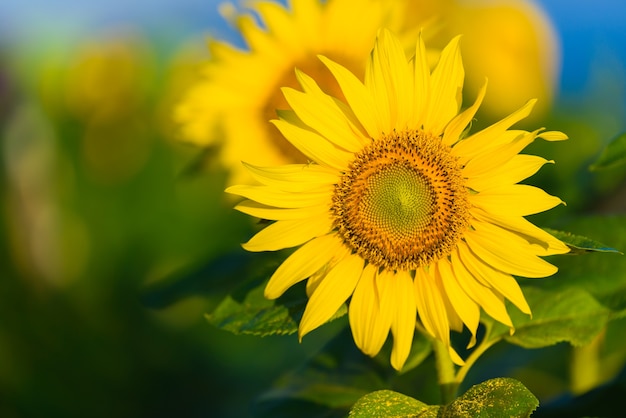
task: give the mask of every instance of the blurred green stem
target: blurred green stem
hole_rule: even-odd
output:
[[[572,347],[572,353],[570,365],[570,373],[571,389],[574,394],[580,394],[584,393],[598,385],[600,378],[600,349],[605,336],[603,331],[588,344],[580,347]]]
[[[459,385],[455,378],[455,367],[451,359],[447,346],[437,339],[433,339],[433,349],[435,356],[438,379],[438,383],[440,387],[441,397],[441,404],[447,404],[451,402],[455,399],[457,390]]]

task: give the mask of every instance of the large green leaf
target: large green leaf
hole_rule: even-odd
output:
[[[539,404],[537,398],[519,381],[509,378],[495,378],[473,386],[468,391],[448,405],[440,406],[431,406],[411,397],[389,390],[382,390],[369,393],[357,401],[350,411],[349,417],[362,418],[380,417],[445,418],[498,418],[505,417],[524,418],[529,417]]]
[[[594,171],[615,168],[626,164],[626,133],[622,133],[622,134],[613,139],[604,149],[598,159],[590,166],[590,170]]]
[[[427,411],[435,412],[440,408],[437,406],[429,406],[415,399],[397,392],[389,390],[382,390],[369,393],[358,400],[351,409],[349,415],[350,417],[359,418],[386,417],[393,418],[437,416],[436,413],[425,415]]]
[[[605,252],[622,254],[621,252],[604,244],[583,236],[573,234],[569,232],[559,231],[547,228],[543,229],[566,244],[570,249],[573,254],[592,252]]]
[[[519,381],[509,378],[495,378],[473,386],[468,391],[448,405],[442,406],[437,416],[441,418],[490,418],[513,417],[520,418],[529,417],[539,404],[537,398]]]
[[[515,333],[510,336],[509,329],[501,324],[494,322],[489,338],[503,338],[509,342],[527,348],[539,348],[549,346],[561,342],[568,342],[575,346],[580,346],[588,343],[603,330],[610,317],[610,311],[584,290],[576,287],[567,287],[561,290],[555,291],[529,287],[523,287],[523,291],[532,311],[532,317],[526,315],[515,309],[511,309],[510,315],[515,326]]]

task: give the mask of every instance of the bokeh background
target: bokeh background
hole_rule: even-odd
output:
[[[222,197],[226,173],[218,164],[207,164],[204,152],[177,141],[177,129],[171,118],[172,107],[194,80],[201,62],[207,58],[204,39],[212,35],[242,46],[242,40],[218,13],[218,0],[147,1],[3,0],[0,5],[0,417],[243,417],[253,415],[252,399],[265,391],[288,370],[301,364],[342,327],[334,323],[298,342],[295,336],[260,338],[233,335],[210,326],[204,317],[225,295],[211,289],[204,271],[223,272],[223,280],[236,282],[238,271],[226,261],[250,235],[251,221],[231,209],[232,203]],[[591,176],[586,168],[609,140],[626,130],[626,4],[619,0],[572,1],[544,0],[538,2],[551,20],[560,43],[560,64],[554,104],[544,121],[549,128],[563,130],[573,138],[569,144],[549,149],[559,166],[538,179],[570,204],[567,214],[625,212],[623,171]]]

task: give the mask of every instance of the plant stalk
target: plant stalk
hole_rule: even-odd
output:
[[[447,404],[451,402],[455,399],[459,384],[456,379],[456,370],[449,353],[448,348],[444,343],[436,339],[434,339],[432,343],[435,356],[438,381],[440,387],[441,401],[442,404]]]

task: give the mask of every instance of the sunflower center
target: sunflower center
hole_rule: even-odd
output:
[[[347,245],[369,262],[377,266],[397,270],[409,270],[432,263],[442,257],[449,255],[469,224],[469,201],[459,162],[450,152],[450,148],[442,144],[439,138],[417,130],[391,134],[373,142],[358,154],[335,189],[332,210],[338,232]]]
[[[428,225],[428,221],[432,215],[435,201],[431,184],[418,171],[406,164],[400,164],[383,167],[365,180],[366,184],[362,201],[362,214],[371,224],[378,225],[388,234],[399,238],[408,235],[417,230],[422,230]]]

